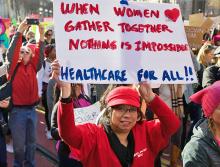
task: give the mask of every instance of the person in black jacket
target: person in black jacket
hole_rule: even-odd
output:
[[[217,63],[214,65],[209,67],[204,71],[203,75],[203,79],[202,84],[203,88],[207,87],[220,80],[220,47],[219,47],[215,50],[214,54],[217,60]]]

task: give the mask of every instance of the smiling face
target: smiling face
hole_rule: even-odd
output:
[[[138,120],[138,109],[135,107],[127,105],[120,105],[112,107],[112,111],[110,123],[112,129],[117,132],[120,133],[129,133],[130,131],[135,125]]]

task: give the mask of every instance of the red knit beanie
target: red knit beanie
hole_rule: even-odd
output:
[[[220,81],[218,81],[213,84],[213,85],[206,88],[198,92],[190,97],[190,99],[191,101],[202,105],[202,108],[205,116],[208,118],[212,115],[215,110],[220,104]]]
[[[110,107],[120,105],[130,105],[138,108],[139,106],[140,108],[140,97],[137,91],[129,87],[124,86],[120,86],[112,90],[108,95],[106,99],[107,106]]]

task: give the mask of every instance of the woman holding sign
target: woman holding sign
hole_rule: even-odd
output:
[[[106,113],[107,111],[106,123],[99,126],[92,124],[75,125],[74,119],[72,98],[70,98],[71,92],[71,84],[59,81],[60,67],[56,60],[52,65],[53,75],[57,80],[61,86],[61,99],[58,108],[58,127],[61,138],[72,147],[80,150],[80,155],[79,157],[84,167],[130,167],[142,167],[146,166],[150,167],[154,167],[154,160],[160,150],[166,147],[172,134],[176,132],[180,124],[178,119],[170,108],[157,96],[153,93],[148,83],[140,83],[139,92],[131,88],[122,86],[114,89],[109,93],[106,99],[107,105]],[[140,112],[140,94],[154,113],[158,116],[159,120],[153,121],[143,121]]]

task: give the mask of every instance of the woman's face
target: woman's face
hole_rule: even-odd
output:
[[[206,56],[208,57],[206,57],[209,64],[210,62],[211,64],[211,61],[214,57],[214,50],[213,50],[209,52],[208,52]]]
[[[27,36],[26,37],[27,41],[31,40],[29,39],[34,39],[35,38],[35,34],[32,32],[28,32]]]
[[[21,48],[20,51],[20,56],[22,59],[24,63],[25,64],[26,64],[30,61],[31,57],[31,50],[30,49],[26,47],[27,48]]]
[[[112,129],[119,133],[129,133],[130,131],[135,125],[138,119],[138,109],[135,107],[128,105],[117,105],[119,106],[112,107],[112,109],[111,122],[110,122]]]
[[[75,87],[75,93],[77,97],[82,93],[82,85],[80,84],[76,84]]]
[[[51,39],[53,35],[53,30],[52,32],[51,30],[47,32],[46,37],[47,39]]]
[[[57,49],[53,48],[49,55],[49,56],[52,61],[56,59],[56,50]]]
[[[219,105],[215,110],[211,117],[213,119],[214,123],[220,126],[220,103]]]

